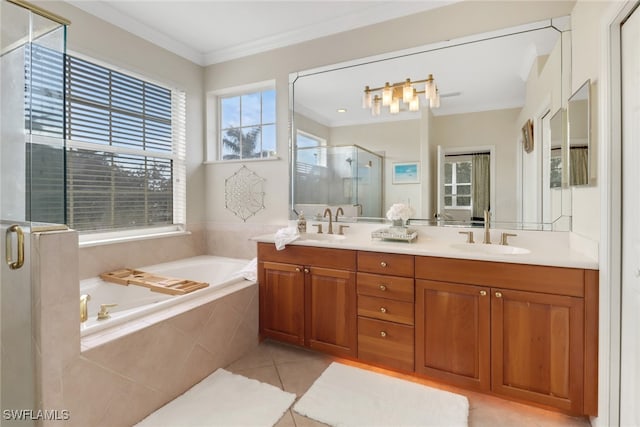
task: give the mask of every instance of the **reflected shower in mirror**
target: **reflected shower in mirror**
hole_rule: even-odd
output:
[[[534,135],[541,135],[541,112],[555,111],[562,105],[563,37],[555,18],[526,25],[387,54],[299,72],[291,75],[292,137],[292,192],[291,209],[294,217],[298,204],[328,204],[323,192],[300,189],[298,171],[305,167],[301,151],[309,137],[328,146],[359,146],[370,152],[383,154],[380,200],[382,214],[376,214],[369,220],[384,221],[383,215],[393,203],[405,203],[413,207],[417,218],[426,222],[453,216],[453,208],[459,208],[464,219],[456,224],[469,225],[475,216],[474,207],[490,205],[492,225],[505,228],[521,228],[524,222],[543,223],[541,208],[548,200],[543,201],[542,141],[534,140],[533,149],[521,163],[519,148],[522,124],[530,119],[534,124]],[[458,196],[466,205],[446,208],[443,186],[437,182],[444,179],[439,163],[438,146],[445,152],[475,153],[477,147],[491,147],[491,167],[490,191]],[[400,163],[418,163],[421,177],[410,182],[394,182],[392,167]],[[523,196],[530,198],[536,214],[525,219],[516,201]],[[317,182],[316,188],[339,187],[334,181]],[[363,214],[374,211],[359,200]],[[432,78],[437,98],[427,85]],[[384,90],[372,92],[390,86],[386,103]],[[518,182],[528,183],[527,192]],[[407,88],[406,103],[403,81]]]
[[[588,80],[569,98],[568,107],[569,176],[569,186],[575,186],[585,185],[589,184],[590,144],[590,80]]]

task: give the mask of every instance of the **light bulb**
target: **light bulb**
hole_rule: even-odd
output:
[[[372,106],[372,96],[370,91],[369,86],[366,86],[363,94],[362,103],[362,107],[365,108],[371,108]]]
[[[373,105],[372,103],[371,111],[373,116],[379,116],[381,111],[381,101],[380,96],[376,95],[373,100]]]
[[[391,104],[393,93],[393,89],[388,82],[386,82],[382,92],[382,105],[385,106],[390,106]]]
[[[414,92],[411,82],[409,78],[408,77],[403,85],[403,102],[405,103],[409,103],[412,101]]]
[[[435,92],[435,96],[432,98],[430,98],[430,107],[433,108],[439,108],[440,104],[440,97],[438,89],[436,87]]]
[[[409,111],[415,112],[420,110],[420,104],[418,94],[417,95],[415,88],[413,91],[413,97],[410,102],[409,105]]]
[[[399,113],[399,105],[400,101],[398,98],[394,98],[391,103],[389,107],[390,108],[390,112],[391,114],[395,114]]]

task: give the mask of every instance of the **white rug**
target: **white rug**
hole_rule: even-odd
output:
[[[469,405],[466,397],[397,378],[333,362],[314,383],[295,405],[293,409],[300,414],[330,425],[343,427],[352,426],[467,426]]]
[[[142,427],[249,426],[273,426],[289,408],[296,396],[271,385],[231,373],[223,369],[218,369],[212,374],[180,396],[159,409],[140,422],[135,426]]]

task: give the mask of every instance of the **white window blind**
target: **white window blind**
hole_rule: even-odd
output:
[[[101,231],[146,228],[185,224],[185,179],[186,175],[185,142],[185,93],[169,89],[69,55],[66,64],[67,150],[67,222],[73,228],[80,231]]]

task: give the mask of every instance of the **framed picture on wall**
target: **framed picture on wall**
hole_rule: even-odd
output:
[[[406,162],[402,163],[392,163],[392,184],[411,184],[420,182],[420,162]]]

